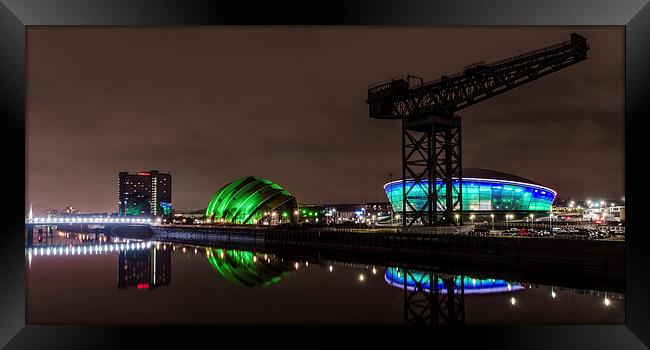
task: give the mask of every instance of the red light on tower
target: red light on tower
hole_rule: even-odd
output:
[[[137,284],[137,289],[149,289],[149,284],[147,283],[141,283]]]
[[[147,172],[138,172],[137,175],[142,176],[150,176],[151,174]]]

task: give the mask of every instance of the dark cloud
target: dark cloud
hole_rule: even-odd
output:
[[[118,171],[156,169],[173,174],[174,207],[181,210],[204,207],[215,190],[228,181],[248,174],[277,180],[303,202],[359,202],[386,199],[381,189],[391,173],[400,177],[400,122],[369,119],[365,101],[367,85],[396,75],[415,74],[429,80],[462,70],[465,65],[479,61],[493,61],[566,40],[573,30],[586,36],[591,46],[588,60],[460,112],[463,117],[464,166],[489,168],[528,177],[557,189],[560,195],[581,198],[588,196],[615,198],[623,194],[623,133],[624,29],[616,27],[473,28],[377,27],[292,28],[276,27],[108,28],[60,28],[38,27],[28,29],[28,107],[27,112],[28,200],[58,208],[71,205],[87,211],[116,211]]]

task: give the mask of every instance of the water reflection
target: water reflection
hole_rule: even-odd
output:
[[[487,294],[508,292],[521,290],[525,288],[520,283],[507,281],[498,279],[479,279],[466,276],[453,276],[455,289],[460,290],[462,288],[465,294]],[[419,287],[417,281],[422,284],[422,289],[428,293],[431,289],[431,274],[426,272],[411,270],[405,271],[397,267],[388,267],[385,274],[385,281],[390,285],[397,288],[404,289],[406,284],[407,290],[412,291]],[[437,276],[432,278],[437,280],[438,289],[440,293],[448,293],[443,278]]]
[[[137,250],[124,250],[119,252],[118,265],[118,289],[126,289],[132,287],[139,289],[155,289],[161,286],[168,286],[171,282],[171,252],[164,250],[162,251],[152,248]]]
[[[471,324],[503,324],[514,319],[530,323],[537,320],[554,320],[554,312],[546,313],[545,309],[565,314],[570,323],[585,319],[580,313],[593,312],[603,323],[618,323],[623,314],[623,294],[532,284],[493,278],[480,278],[413,269],[407,265],[383,267],[343,258],[323,258],[319,255],[271,251],[260,252],[199,245],[111,238],[107,243],[103,238],[87,240],[77,237],[56,238],[46,244],[26,248],[26,262],[30,267],[28,304],[38,305],[45,295],[89,295],[117,301],[131,300],[133,308],[145,309],[161,302],[176,303],[196,299],[198,290],[207,289],[220,294],[225,298],[197,300],[195,315],[206,322],[219,322],[200,310],[213,307],[229,315],[225,322],[230,322],[238,310],[257,310],[265,314],[270,310],[281,310],[277,303],[283,303],[282,312],[288,323],[302,322],[302,317],[335,322],[343,315],[336,311],[337,305],[349,304],[345,312],[362,315],[359,322],[374,321],[372,314],[380,310],[379,322],[434,325]],[[67,319],[56,311],[43,311],[51,306],[32,306],[30,313],[36,319],[55,321]],[[81,309],[77,301],[61,301],[60,310]],[[66,285],[49,283],[54,277],[71,282]],[[129,290],[150,290],[156,293],[121,292]],[[175,315],[185,315],[186,310],[179,308]],[[172,264],[174,264],[174,284],[172,284]],[[35,259],[43,260],[32,268]],[[117,264],[117,289],[114,273]],[[188,318],[184,323],[193,323],[194,318]],[[95,282],[79,284],[83,279]],[[165,316],[152,314],[151,319]],[[304,300],[295,296],[304,294]],[[105,313],[118,312],[104,309]]]
[[[241,286],[249,287],[266,286],[278,283],[283,278],[288,274],[291,266],[272,256],[247,251],[229,250],[214,248],[207,248],[205,253],[210,264],[222,277],[231,282]]]

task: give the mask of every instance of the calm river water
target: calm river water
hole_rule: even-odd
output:
[[[620,294],[496,279],[429,273],[392,266],[361,265],[344,261],[312,261],[288,259],[280,255],[156,241],[116,241],[106,242],[84,241],[77,236],[56,237],[53,242],[36,244],[26,249],[27,293],[27,323],[32,324],[398,324],[424,322],[477,324],[483,325],[524,324],[624,324],[624,295]],[[441,308],[435,308],[434,297],[440,301]]]

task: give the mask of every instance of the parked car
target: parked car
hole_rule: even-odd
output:
[[[508,236],[518,235],[519,233],[519,229],[517,228],[510,228],[502,233],[503,235]]]
[[[474,235],[479,236],[487,236],[490,234],[490,230],[486,228],[477,228],[473,230],[474,234]]]
[[[533,229],[521,229],[519,233],[519,236],[532,237],[536,236],[537,234],[537,232]]]

